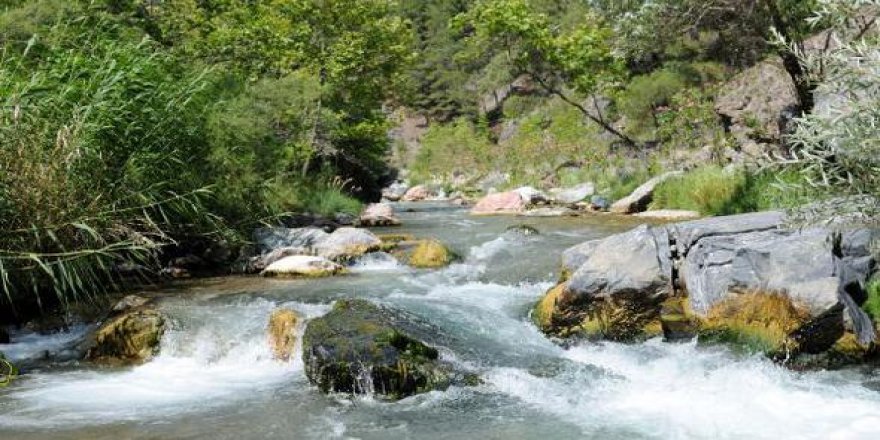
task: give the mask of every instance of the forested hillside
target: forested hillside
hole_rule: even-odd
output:
[[[73,300],[153,276],[164,257],[183,244],[239,246],[260,223],[285,223],[294,213],[357,214],[363,201],[376,201],[401,169],[412,183],[430,183],[465,195],[526,184],[545,188],[594,181],[601,195],[615,200],[656,174],[673,170],[690,171],[658,188],[655,206],[724,214],[800,204],[823,196],[878,194],[877,82],[849,61],[855,53],[877,72],[876,0],[277,0],[0,0],[0,277],[5,304]]]

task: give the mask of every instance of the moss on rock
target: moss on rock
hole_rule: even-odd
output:
[[[447,364],[440,361],[438,350],[419,340],[413,327],[395,311],[364,300],[340,300],[327,315],[310,321],[303,338],[303,356],[307,378],[324,392],[337,392],[357,394],[374,394],[393,399],[397,399],[419,393],[445,388],[457,380],[457,373]]]
[[[296,328],[300,320],[299,316],[294,310],[282,308],[273,311],[269,318],[268,329],[269,342],[275,359],[283,361],[288,361],[292,355],[297,341]]]
[[[110,317],[94,334],[94,345],[87,353],[86,358],[95,362],[118,365],[139,364],[149,359],[158,352],[161,338],[166,326],[166,319],[155,309],[146,305],[131,310],[127,310],[115,316]]]
[[[810,315],[806,309],[793,303],[788,297],[770,292],[748,292],[733,295],[713,306],[702,323],[699,338],[702,343],[718,342],[731,344],[747,351],[764,353],[773,357],[786,357],[797,350],[798,343],[793,336],[796,331],[809,321]]]
[[[455,256],[444,244],[437,240],[431,239],[420,241],[409,256],[408,261],[409,265],[416,268],[438,268],[447,266],[454,260]]]
[[[666,341],[675,341],[690,340],[696,336],[699,326],[699,318],[695,316],[690,307],[688,298],[677,297],[666,300],[661,306],[660,321],[662,328],[662,333]]]

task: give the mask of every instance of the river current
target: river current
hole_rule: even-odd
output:
[[[857,370],[795,373],[757,356],[740,355],[722,347],[702,347],[692,343],[670,344],[657,339],[641,344],[589,343],[563,348],[544,337],[529,320],[530,308],[558,277],[559,255],[565,247],[632,228],[636,223],[610,223],[608,217],[528,219],[501,217],[469,217],[464,210],[443,204],[397,205],[405,226],[391,231],[441,239],[463,256],[462,261],[439,271],[412,270],[379,253],[359,261],[348,276],[316,280],[287,280],[238,277],[203,280],[159,293],[161,310],[171,319],[171,329],[163,336],[161,354],[145,365],[129,368],[96,368],[64,360],[65,348],[89,329],[75,326],[70,333],[47,336],[13,333],[14,344],[0,346],[11,359],[56,358],[0,390],[0,439],[605,439],[880,439],[880,373]],[[367,298],[405,310],[436,327],[441,358],[481,373],[484,384],[429,393],[390,403],[369,397],[325,396],[307,383],[299,353],[287,364],[272,360],[265,329],[269,313],[278,306],[292,307],[309,319],[326,313],[334,300],[349,297]],[[507,226],[524,222],[540,230],[539,236],[507,232]]]

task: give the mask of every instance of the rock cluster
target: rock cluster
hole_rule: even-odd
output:
[[[823,227],[792,229],[785,227],[785,216],[777,211],[726,217],[718,217],[655,227],[641,226],[628,232],[580,244],[564,252],[562,260],[565,281],[550,291],[534,311],[535,320],[545,332],[559,336],[579,334],[591,337],[627,341],[655,335],[662,330],[674,339],[697,327],[703,332],[730,339],[732,335],[748,334],[752,340],[761,339],[763,348],[785,349],[786,353],[817,353],[827,351],[848,331],[864,344],[870,344],[876,336],[871,321],[857,305],[865,299],[864,284],[877,265],[868,247],[879,234],[870,230],[837,231]]]

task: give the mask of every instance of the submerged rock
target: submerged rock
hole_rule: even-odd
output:
[[[292,357],[297,340],[296,329],[301,317],[294,310],[283,308],[274,310],[269,318],[268,327],[267,331],[272,352],[275,359],[286,362]]]
[[[145,301],[141,298],[129,296],[125,298],[113,308],[113,312],[95,332],[91,347],[86,354],[86,359],[100,363],[120,365],[140,364],[148,360],[158,352],[161,338],[166,328],[166,320],[154,307],[150,301]]]
[[[520,195],[520,194],[514,191],[490,194],[481,199],[471,210],[471,214],[476,215],[516,214],[522,213],[526,207],[526,203]]]
[[[358,222],[360,226],[372,227],[391,226],[399,226],[401,223],[395,214],[391,205],[383,203],[376,203],[366,206],[361,214]]]
[[[611,212],[621,214],[630,214],[645,211],[653,199],[653,193],[657,186],[668,179],[674,177],[679,176],[683,173],[679,171],[675,171],[662,174],[651,179],[637,188],[629,195],[612,204],[610,208]]]
[[[326,258],[318,256],[297,255],[293,255],[279,259],[264,269],[261,274],[264,276],[293,277],[301,277],[316,278],[336,275],[343,272],[344,268],[340,265]]]
[[[455,374],[450,366],[440,361],[437,349],[422,342],[396,311],[377,305],[365,300],[340,300],[329,313],[308,323],[303,339],[303,357],[306,375],[311,383],[317,385],[321,391],[357,394],[374,394],[393,399],[397,399],[419,393],[445,388],[455,381]]]

